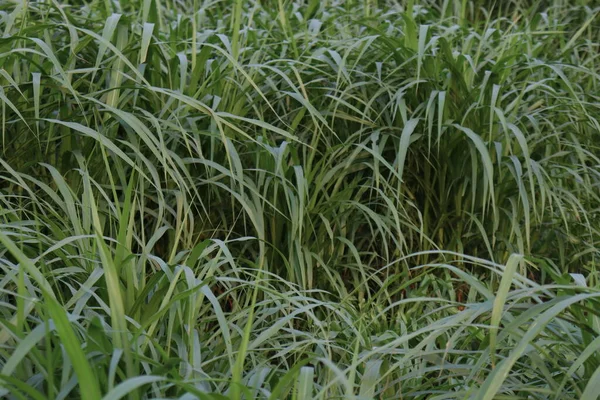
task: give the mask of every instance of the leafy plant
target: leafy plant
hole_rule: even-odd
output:
[[[177,1],[91,1],[0,2],[0,104],[2,108],[0,173],[0,395],[9,398],[88,398],[271,399],[524,398],[593,399],[599,396],[600,362],[598,270],[600,207],[598,11],[593,1],[483,2],[465,0],[388,2],[379,0],[243,2]]]

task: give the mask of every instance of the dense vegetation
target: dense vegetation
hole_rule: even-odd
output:
[[[501,1],[453,0],[437,1],[331,0],[259,1],[157,0],[11,1],[0,1],[0,103],[2,108],[0,148],[0,395],[12,399],[178,398],[183,399],[434,399],[465,398],[596,399],[600,394],[600,15],[595,0]]]

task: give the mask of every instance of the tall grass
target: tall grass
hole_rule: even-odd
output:
[[[388,2],[380,0],[243,2],[179,1],[0,2],[0,107],[0,395],[12,399],[126,398],[231,399],[378,399],[517,398],[596,399],[600,393],[600,299],[598,266],[600,236],[599,11],[593,1],[498,2],[465,0]]]

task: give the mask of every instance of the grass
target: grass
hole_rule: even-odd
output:
[[[0,125],[0,397],[44,399],[433,399],[466,398],[596,399],[600,394],[600,230],[600,55],[600,10],[593,0],[540,2],[331,0],[325,1],[53,1],[0,3]]]

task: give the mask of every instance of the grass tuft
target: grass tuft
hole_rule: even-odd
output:
[[[600,113],[599,10],[594,1],[373,0],[208,2],[195,0],[133,1],[0,2],[0,109],[0,397],[46,399],[430,399],[467,398],[596,399],[600,394],[600,274]]]

